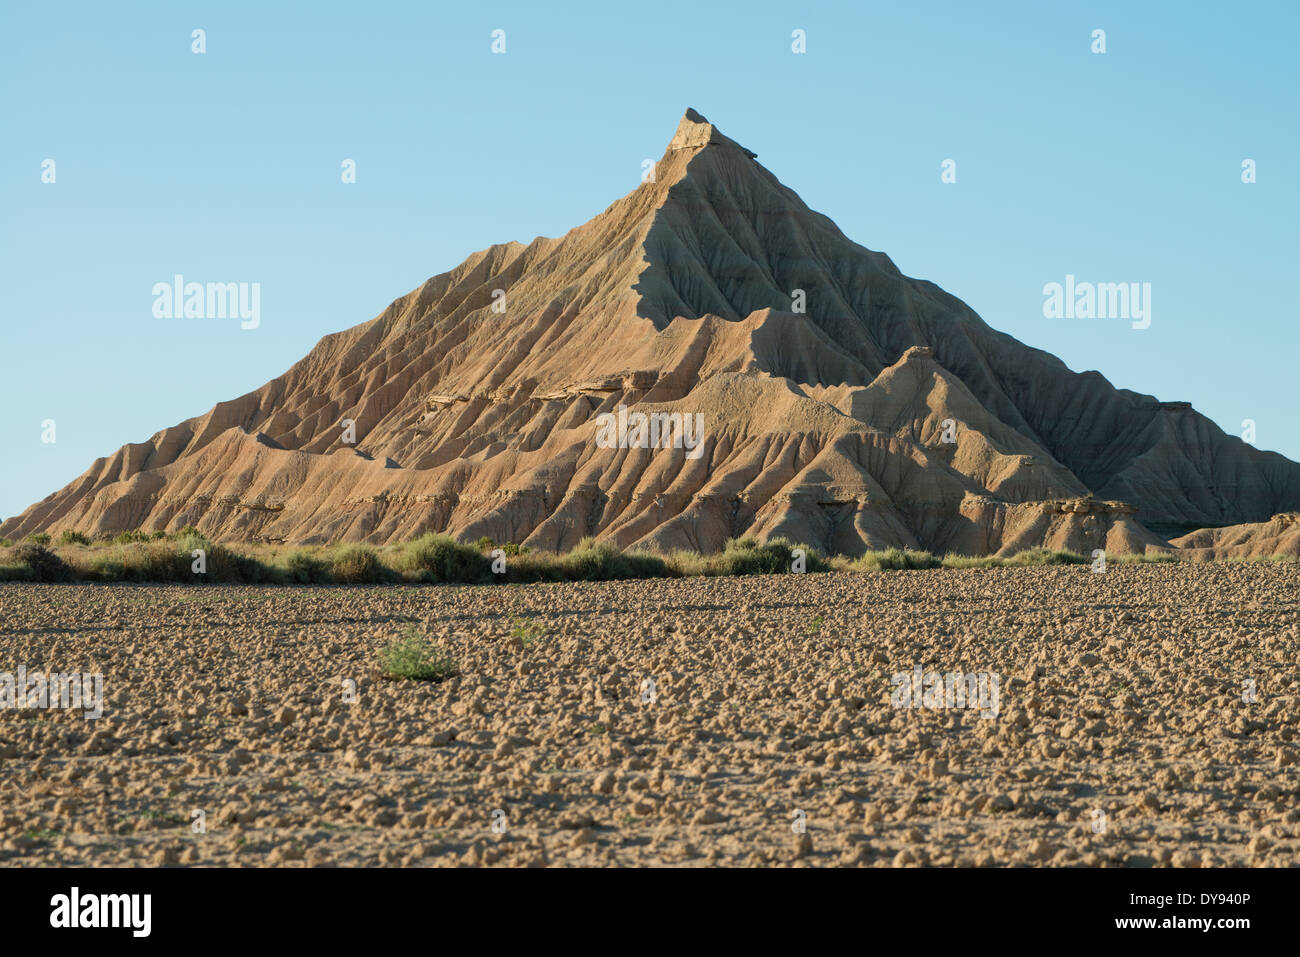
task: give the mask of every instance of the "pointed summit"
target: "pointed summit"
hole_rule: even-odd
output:
[[[216,540],[403,542],[431,531],[564,552],[589,535],[620,548],[718,550],[731,537],[779,537],[848,555],[891,546],[976,555],[1038,547],[1132,551],[1163,544],[1153,532],[1266,521],[1278,512],[1300,512],[1300,466],[1229,436],[1195,411],[1113,387],[1096,373],[1074,374],[1057,359],[995,331],[959,300],[928,282],[909,279],[885,256],[855,243],[695,110],[687,110],[653,176],[564,237],[492,246],[426,283],[371,321],[324,338],[306,358],[264,387],[99,460],[80,478],[0,526],[3,539],[70,530],[98,536],[196,526]],[[607,428],[635,414],[691,423],[698,445],[608,442]]]
[[[724,135],[712,124],[694,109],[688,107],[669,145],[669,152],[675,152],[681,150],[700,150],[707,146],[725,146],[735,148],[748,157],[753,158],[757,155]]]

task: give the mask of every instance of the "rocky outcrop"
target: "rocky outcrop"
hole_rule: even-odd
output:
[[[1175,539],[1171,543],[1188,557],[1195,559],[1216,559],[1282,556],[1291,557],[1300,556],[1300,513],[1282,513],[1272,517],[1269,521],[1203,529]]]
[[[624,547],[718,549],[728,537],[785,535],[847,555],[893,545],[972,553],[1003,553],[1035,546],[1140,550],[1164,544],[1153,531],[1266,520],[1276,512],[1300,509],[1300,466],[1227,435],[1186,405],[1115,389],[1096,372],[1082,373],[989,327],[969,307],[930,283],[906,278],[885,255],[855,244],[705,119],[688,110],[650,180],[565,236],[492,246],[395,301],[378,318],[325,338],[299,363],[261,388],[95,462],[80,479],[0,525],[0,536],[75,529],[94,535],[128,528],[173,529],[191,522],[219,540],[386,542],[434,530],[563,550],[590,534]],[[669,440],[665,448],[601,442],[602,426],[623,413],[663,424],[702,422],[698,446]]]

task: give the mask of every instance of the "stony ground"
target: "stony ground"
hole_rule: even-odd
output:
[[[1208,564],[965,570],[521,586],[312,588],[0,585],[0,669],[102,672],[107,703],[100,720],[55,710],[0,710],[0,863],[7,865],[770,865],[1292,866],[1300,848],[1297,654],[1300,650],[1300,572],[1295,565]],[[915,667],[998,677],[997,716],[969,707],[895,707],[892,675]],[[413,628],[443,645],[461,673],[441,683],[382,680],[375,664],[379,648]]]

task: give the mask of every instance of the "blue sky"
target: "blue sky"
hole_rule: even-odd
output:
[[[372,318],[392,300],[488,244],[564,233],[637,185],[642,159],[659,157],[686,106],[698,109],[858,243],[888,253],[906,274],[932,280],[976,309],[988,323],[1083,370],[1098,369],[1115,385],[1194,405],[1233,435],[1253,418],[1259,446],[1300,459],[1295,397],[1300,131],[1297,4],[1279,2],[1189,10],[1186,3],[723,3],[459,4],[423,3],[6,3],[0,7],[0,278],[5,294],[0,334],[6,413],[0,420],[0,517],[14,514],[75,478],[96,458],[252,389],[286,370],[324,335]],[[152,286],[179,273],[193,280],[261,283],[261,324],[154,318]],[[1043,286],[1070,274],[1082,281],[1152,283],[1152,323],[1043,317]],[[806,30],[807,53],[791,53],[792,30]],[[341,162],[356,160],[357,183],[341,183]],[[1256,160],[1257,183],[1241,183],[1241,162]],[[492,30],[506,30],[506,54],[491,53]],[[941,162],[956,160],[957,182],[941,183]],[[1106,54],[1091,53],[1093,30],[1106,30]],[[206,53],[191,52],[193,29],[206,30]],[[55,420],[57,442],[41,442],[43,420]],[[55,183],[41,183],[43,160],[55,160]]]

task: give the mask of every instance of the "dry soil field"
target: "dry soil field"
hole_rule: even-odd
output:
[[[0,585],[0,673],[48,671],[103,674],[103,717],[88,721],[81,710],[14,708],[0,711],[0,864],[469,866],[474,865],[1149,866],[1294,865],[1300,845],[1297,654],[1300,649],[1300,566],[1189,564],[962,570],[484,587],[421,586],[328,588]],[[442,683],[384,680],[375,665],[379,648],[413,628],[442,645],[460,672]],[[982,700],[901,700],[916,667],[971,675]]]

